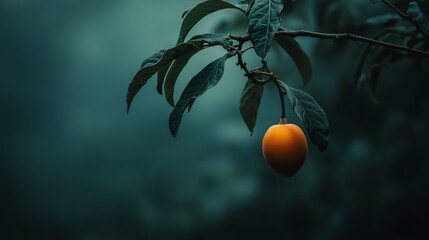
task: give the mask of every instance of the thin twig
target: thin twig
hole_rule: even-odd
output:
[[[348,33],[339,33],[335,34],[331,33],[324,33],[301,30],[295,31],[291,30],[287,30],[283,28],[275,34],[278,36],[288,36],[293,38],[303,36],[317,38],[321,39],[338,40],[344,39],[367,43],[374,45],[385,47],[392,49],[404,51],[418,55],[422,55],[429,58],[429,52],[422,51],[417,49],[407,47],[377,40],[370,38],[357,35]]]
[[[242,55],[243,54],[249,50],[252,49],[254,49],[254,46],[250,46],[252,47],[249,47],[241,51]]]
[[[409,17],[408,15],[404,13],[391,3],[389,1],[385,0],[380,0],[389,7],[399,15],[403,18],[409,21]]]
[[[283,91],[281,86],[280,85],[280,84],[277,79],[273,79],[273,81],[277,88],[278,89],[281,102],[281,120],[282,120],[286,121],[285,104],[285,99],[284,101],[285,93]]]
[[[272,81],[276,86],[279,92],[281,103],[281,122],[286,123],[285,102],[284,98],[286,93],[282,89],[278,80],[277,76],[271,72],[267,72],[256,70],[250,71],[247,66],[247,63],[244,62],[242,57],[243,53],[250,49],[255,47],[250,47],[242,51],[243,45],[246,42],[251,40],[249,35],[243,37],[231,35],[230,34],[229,39],[235,40],[239,43],[237,47],[231,47],[237,54],[238,61],[237,64],[244,70],[245,74],[248,78],[251,81],[255,84],[265,84]],[[269,77],[269,79],[263,80],[259,80],[255,78],[255,74],[259,74],[264,75]],[[266,60],[262,59],[262,63],[264,68],[265,68],[269,71]]]
[[[235,49],[234,49],[237,53],[237,59],[238,59],[237,63],[245,73],[245,76],[251,81],[255,84],[260,84],[260,83],[256,78],[255,80],[254,76],[248,68],[247,65],[246,61],[245,63],[242,56],[244,52],[248,50],[249,49],[242,50],[243,46],[244,43],[250,40],[250,37],[248,36],[243,37],[230,35],[229,37],[230,39],[238,41],[238,47]]]

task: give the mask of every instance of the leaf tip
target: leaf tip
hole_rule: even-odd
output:
[[[127,108],[126,113],[127,111],[127,115],[129,115],[131,105],[131,101],[127,98],[126,102],[127,104]]]
[[[166,98],[167,103],[172,107],[174,108],[175,107],[175,103],[173,98],[169,96],[170,95],[166,92],[165,96]]]
[[[163,93],[162,89],[157,89],[157,91],[159,95],[163,95]]]

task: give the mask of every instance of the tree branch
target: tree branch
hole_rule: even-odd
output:
[[[240,66],[243,71],[245,72],[245,76],[251,81],[255,84],[263,84],[263,82],[258,81],[254,76],[247,66],[247,65],[246,61],[245,63],[242,56],[244,52],[252,48],[250,48],[243,50],[243,46],[245,42],[249,41],[250,39],[249,35],[248,35],[244,37],[230,35],[229,37],[230,39],[238,41],[238,47],[235,49],[234,49],[237,53],[237,57],[238,61],[237,62],[237,66]]]
[[[288,30],[283,28],[275,34],[278,36],[288,36],[293,38],[302,36],[323,39],[333,40],[335,41],[344,39],[349,40],[360,42],[368,43],[368,44],[380,46],[385,47],[396,50],[405,51],[413,54],[422,56],[429,57],[429,52],[422,51],[417,49],[407,47],[390,43],[385,42],[357,35],[348,33],[340,33],[336,34],[330,33],[324,33],[301,30],[296,31],[292,30]]]
[[[408,15],[404,13],[391,3],[389,1],[385,0],[380,0],[389,7],[399,15],[403,18],[409,21],[410,20]]]

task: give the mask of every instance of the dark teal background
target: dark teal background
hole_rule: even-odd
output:
[[[422,239],[428,235],[429,191],[428,132],[428,64],[416,69],[414,62],[405,60],[390,65],[382,72],[377,93],[379,104],[372,103],[363,91],[356,91],[353,84],[353,76],[364,45],[359,43],[323,41],[305,38],[297,39],[313,60],[314,78],[304,90],[313,95],[326,112],[331,126],[330,143],[326,152],[321,153],[311,144],[304,167],[292,178],[281,177],[271,170],[262,157],[261,140],[267,128],[279,121],[280,111],[278,96],[274,87],[268,86],[264,94],[255,131],[251,137],[238,112],[240,93],[246,81],[232,59],[228,62],[225,75],[219,84],[196,101],[191,113],[185,115],[176,142],[168,131],[168,118],[171,108],[155,90],[156,80],[152,79],[135,98],[130,115],[126,115],[125,96],[128,84],[142,60],[160,49],[174,46],[178,35],[182,12],[200,1],[136,0],[0,0],[0,239],[314,239]],[[289,28],[335,32],[351,32],[370,36],[377,31],[364,25],[367,17],[390,12],[383,4],[370,5],[368,1],[323,1],[301,0],[284,12],[282,25]],[[283,80],[296,87],[300,87],[299,76],[293,62],[277,48],[273,48],[267,61]],[[190,78],[209,62],[224,54],[222,47],[200,52],[180,76],[176,90],[177,95]],[[203,33],[232,27],[232,20],[241,18],[234,11],[228,10],[210,16],[198,24],[191,34]],[[300,124],[288,106],[287,113],[289,122]],[[259,61],[254,55],[248,54],[249,64],[258,67]]]

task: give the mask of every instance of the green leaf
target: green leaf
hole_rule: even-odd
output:
[[[154,54],[143,61],[140,68],[144,68],[144,67],[152,65],[156,63],[161,59],[164,54],[166,50],[167,49],[162,49]]]
[[[199,50],[196,50],[182,56],[174,61],[168,72],[165,80],[164,89],[166,99],[169,104],[170,104],[173,108],[175,104],[174,101],[174,90],[176,82],[178,77],[189,61]]]
[[[182,43],[168,50],[162,50],[154,54],[154,55],[143,61],[142,66],[136,74],[129,85],[127,97],[128,112],[135,96],[139,91],[156,72],[160,71],[160,75],[158,77],[158,83],[157,88],[158,92],[161,92],[163,79],[162,76],[166,73],[162,72],[170,68],[169,65],[175,60],[183,56],[193,52],[197,52],[208,47],[220,45],[226,48],[229,43],[227,34],[202,34],[195,37],[186,43]]]
[[[408,8],[408,14],[412,21],[416,23],[420,28],[420,29],[427,37],[429,34],[429,2],[425,0],[419,0],[415,1],[411,1]]]
[[[328,145],[329,139],[329,124],[325,113],[312,96],[300,90],[291,87],[279,81],[285,88],[292,107],[294,112],[300,119],[303,122],[313,144],[314,144],[318,147],[320,151],[324,151]]]
[[[191,58],[202,49],[198,49],[188,53],[175,60],[171,66],[165,78],[164,90],[166,99],[169,104],[174,107],[174,90],[176,82],[178,77],[185,67]],[[220,45],[226,48],[229,44],[229,34],[203,34],[192,37],[189,42],[200,41],[204,43],[208,46]]]
[[[192,78],[185,88],[179,100],[170,115],[169,120],[169,127],[172,134],[176,139],[177,134],[182,118],[184,111],[194,103],[195,99],[205,93],[209,89],[215,86],[219,81],[223,75],[225,62],[229,55],[225,55],[209,64],[196,75]]]
[[[355,75],[355,81],[358,91],[365,82],[366,86],[366,89],[372,101],[377,102],[375,95],[377,85],[378,81],[382,68],[383,68],[390,63],[395,61],[402,56],[402,53],[397,51],[391,51],[390,49],[386,48],[375,47],[368,44],[361,58],[357,69]],[[393,27],[385,30],[374,37],[374,39],[380,40],[388,42],[395,44],[402,45],[407,35],[414,34],[407,29],[400,27]]]
[[[193,9],[191,8],[189,9],[188,9],[182,13],[181,18],[183,19],[186,15],[186,13],[187,15],[189,11]]]
[[[127,101],[127,111],[129,111],[132,102],[136,94],[138,93],[142,86],[144,86],[150,78],[164,66],[170,63],[175,59],[183,55],[193,51],[202,47],[192,43],[184,43],[176,46],[176,47],[166,50],[165,49],[161,50],[150,57],[143,62],[142,66],[139,70],[135,75],[129,85],[126,99]]]
[[[159,71],[158,72],[157,84],[156,88],[159,94],[161,95],[163,94],[162,89],[165,77],[171,65],[171,63],[170,63],[161,67]]]
[[[192,97],[188,103],[188,105],[187,109],[188,113],[191,111],[192,107],[193,106],[196,99],[195,96],[193,99]]]
[[[243,0],[241,1],[235,5],[245,11],[249,8],[249,3],[248,5],[247,1]]]
[[[184,16],[177,44],[183,43],[187,35],[194,26],[202,19],[206,16],[214,12],[221,10],[230,8],[231,9],[237,9],[244,13],[243,9],[237,6],[224,1],[214,0],[208,0],[197,5],[193,8],[188,11]]]
[[[382,15],[369,18],[366,20],[366,24],[373,25],[392,25],[396,23],[400,20],[401,20],[401,17],[395,14],[384,14],[386,15]]]
[[[365,70],[366,64],[368,62],[368,58],[375,56],[379,52],[379,48],[376,47],[370,44],[368,44],[360,58],[358,66],[355,73],[354,80],[356,86],[357,86],[358,90],[362,84],[367,78]],[[394,42],[395,44],[402,45],[404,41],[405,37],[413,33],[406,28],[395,26],[397,27],[390,27],[384,30],[373,37],[373,39],[389,42]]]
[[[299,44],[295,39],[288,36],[276,36],[275,41],[287,52],[294,62],[298,69],[301,75],[301,79],[304,86],[308,84],[311,81],[312,77],[312,66],[311,61],[307,54],[303,51]]]
[[[265,58],[269,50],[272,41],[276,32],[280,26],[280,13],[283,7],[281,0],[256,0],[250,12],[249,17],[249,32],[251,40],[255,48],[256,53],[261,57]]]
[[[240,112],[245,123],[252,134],[253,130],[256,123],[257,115],[261,100],[263,92],[263,86],[259,84],[255,84],[251,81],[247,81],[247,82],[242,92],[240,102]]]
[[[376,53],[363,76],[365,77],[361,80],[366,82],[366,85],[369,96],[374,102],[377,102],[375,95],[376,90],[378,83],[379,78],[382,70],[385,66],[397,60],[395,55],[396,53],[389,50],[390,49],[382,48],[384,49],[379,49]]]
[[[356,69],[354,76],[354,82],[357,89],[359,89],[363,81],[365,81],[366,77],[366,75],[364,72],[364,68],[372,46],[369,44],[368,44],[361,56],[359,62],[358,66]]]
[[[191,38],[188,42],[200,42],[204,44],[204,46],[211,46],[218,45],[222,46],[225,49],[227,49],[230,44],[229,35],[230,34],[216,34],[209,33],[205,34],[197,35]]]

